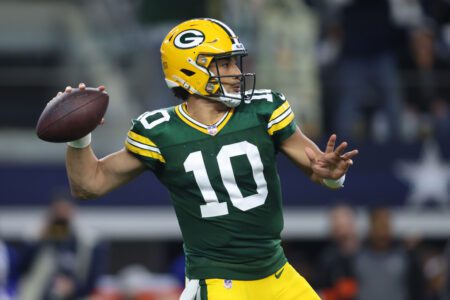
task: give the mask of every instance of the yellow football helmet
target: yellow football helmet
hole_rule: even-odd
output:
[[[208,18],[200,18],[186,21],[173,28],[164,39],[161,46],[161,59],[166,82],[169,88],[181,87],[191,94],[196,94],[209,99],[219,101],[230,107],[234,107],[240,104],[241,101],[251,99],[254,91],[255,83],[255,73],[243,73],[242,66],[242,57],[246,56],[247,52],[245,48],[233,31],[225,24],[217,20]],[[240,93],[232,93],[226,92],[221,83],[221,78],[228,77],[215,74],[208,69],[211,63],[218,59],[225,58],[232,56],[237,56],[242,74],[234,77],[240,77],[241,87]],[[252,84],[252,88],[246,92],[246,81],[247,77]]]

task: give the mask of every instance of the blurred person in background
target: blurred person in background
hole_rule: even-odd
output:
[[[289,103],[280,92],[254,89],[254,74],[243,73],[241,60],[247,53],[235,34],[226,24],[214,19],[193,19],[182,23],[172,29],[161,44],[161,56],[166,82],[176,96],[185,102],[177,106],[145,113],[133,121],[123,149],[99,160],[92,151],[90,135],[68,143],[66,159],[67,170],[73,194],[81,198],[96,198],[130,181],[146,170],[152,171],[169,190],[183,236],[186,259],[186,275],[188,282],[180,299],[260,299],[319,299],[316,293],[301,275],[288,263],[281,246],[280,235],[283,225],[280,183],[276,169],[276,154],[281,150],[313,181],[331,188],[343,187],[344,176],[358,152],[354,150],[345,152],[348,143],[344,142],[336,146],[336,135],[331,136],[323,153],[297,126]],[[64,93],[70,93],[73,88],[67,87]]]
[[[423,10],[427,18],[425,23],[411,34],[410,53],[405,56],[404,69],[404,81],[407,109],[409,116],[407,126],[412,132],[408,133],[414,138],[432,135],[440,141],[446,141],[450,133],[450,89],[448,83],[450,79],[450,2],[441,0],[422,1]]]
[[[357,283],[354,271],[354,262],[355,256],[359,249],[360,241],[357,231],[355,213],[348,205],[338,205],[331,210],[330,217],[331,244],[322,252],[319,265],[318,284],[321,296],[323,300],[355,300],[357,293]]]
[[[425,299],[425,283],[422,268],[417,254],[414,248],[411,249],[402,244],[395,242],[392,235],[391,218],[391,213],[387,208],[379,207],[371,211],[369,217],[369,228],[368,239],[356,256],[355,263],[355,274],[358,284],[358,300],[376,300],[380,299],[389,300],[421,300]]]
[[[7,290],[7,283],[9,275],[9,257],[7,249],[5,244],[0,240],[0,300],[4,300],[9,299],[8,293]]]
[[[316,61],[319,67],[321,98],[322,117],[323,121],[324,131],[327,134],[335,131],[335,124],[336,114],[339,104],[336,100],[336,96],[338,92],[337,71],[337,65],[341,44],[342,36],[338,17],[342,3],[338,1],[326,0],[320,0],[316,1],[305,1],[314,8],[318,16],[319,24],[319,29],[315,57],[316,55]]]
[[[427,283],[426,288],[426,300],[450,300],[448,293],[447,286],[447,280],[446,276],[448,267],[445,256],[438,254],[427,258],[424,264],[424,272]]]
[[[444,254],[444,260],[447,267],[446,272],[446,294],[448,299],[450,299],[450,238],[447,242],[447,243]]]
[[[16,264],[16,255],[14,249],[5,242],[0,239],[0,300],[10,300],[15,299],[15,286]]]
[[[29,243],[25,250],[20,264],[21,278],[18,294],[21,300],[63,300],[80,299],[92,293],[103,267],[102,258],[101,244],[97,242],[93,234],[75,223],[76,209],[70,198],[63,196],[57,196],[50,205],[44,227],[38,239]]]
[[[339,134],[345,137],[357,137],[364,138],[371,137],[380,142],[401,138],[401,118],[403,106],[403,99],[400,87],[400,75],[398,69],[398,61],[396,55],[396,45],[402,38],[402,28],[415,25],[410,23],[403,27],[395,20],[402,17],[401,12],[406,8],[414,7],[415,1],[409,1],[369,0],[350,0],[346,1],[327,1],[334,7],[327,23],[325,38],[332,39],[332,44],[339,46],[339,53],[337,59],[337,70],[335,78],[338,97],[327,100],[334,101],[331,105],[336,113],[334,117],[334,126]],[[403,2],[403,6],[398,9],[395,4]],[[395,13],[400,10],[400,17]]]

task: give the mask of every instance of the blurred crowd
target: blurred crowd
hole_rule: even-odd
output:
[[[394,237],[391,212],[387,207],[377,207],[369,212],[367,236],[362,237],[356,226],[355,212],[349,206],[339,205],[332,210],[330,216],[330,228],[331,240],[329,245],[324,249],[316,270],[317,277],[316,284],[323,300],[369,300],[373,299],[438,300],[450,300],[450,280],[448,270],[450,260],[449,249],[450,243],[444,248],[424,246],[418,237],[412,237],[405,240],[399,240]]]
[[[92,233],[76,223],[76,208],[69,196],[57,195],[50,205],[42,227],[36,233],[22,241],[17,245],[0,244],[0,300],[16,299],[31,300],[81,299],[93,291],[96,283],[104,269],[104,249]]]
[[[257,86],[261,88],[279,89],[286,94],[303,129],[311,135],[329,134],[335,132],[340,136],[355,140],[385,142],[410,142],[430,137],[445,141],[450,134],[450,5],[448,0],[280,0],[255,0],[247,1],[225,0],[227,12],[224,17],[231,22],[250,49],[250,68],[255,70],[258,75]]]
[[[24,91],[26,86],[42,86],[51,91],[51,95],[64,84],[85,81],[91,85],[104,84],[115,98],[122,98],[128,101],[117,100],[107,111],[127,125],[130,117],[144,110],[152,110],[177,103],[165,86],[161,72],[159,49],[163,35],[173,24],[183,19],[205,15],[222,20],[235,29],[249,51],[247,70],[257,73],[257,88],[270,88],[286,94],[303,129],[313,137],[334,132],[343,137],[374,139],[379,142],[396,141],[412,141],[431,136],[445,141],[450,133],[450,5],[448,0],[245,0],[196,1],[195,7],[180,0],[174,0],[171,6],[160,5],[155,1],[133,1],[103,0],[99,1],[81,1],[74,6],[86,27],[65,20],[49,18],[50,27],[64,29],[65,40],[54,40],[56,46],[46,45],[53,51],[41,53],[38,42],[20,35],[13,36],[18,47],[26,42],[35,43],[36,52],[30,51],[24,58],[0,43],[0,66],[5,68],[5,73],[27,66],[34,70],[33,59],[47,68],[61,69],[62,76],[47,76],[43,84],[24,77],[16,81],[5,81],[7,87],[2,87],[12,95],[4,100],[10,109],[22,113],[24,108],[16,104],[29,101],[29,118],[13,118],[3,114],[0,123],[10,126],[34,126],[40,101],[46,101],[46,92]],[[102,61],[90,62],[96,55],[102,55]],[[45,40],[55,39],[56,35],[49,32]],[[30,35],[35,27],[33,21],[29,21]],[[83,46],[90,43],[94,46],[87,51]],[[75,32],[81,36],[72,40]]]
[[[64,194],[56,196],[50,204],[41,228],[37,228],[36,234],[32,233],[22,239],[11,242],[3,241],[0,237],[0,300],[79,300],[83,299],[96,300],[143,300],[178,299],[182,286],[175,276],[170,274],[153,274],[141,265],[128,265],[116,274],[108,274],[109,252],[108,243],[99,239],[91,228],[85,226],[78,221],[76,204],[70,196]]]
[[[324,0],[320,1],[310,1],[320,17],[321,29],[317,54],[320,68],[323,96],[323,105],[325,128],[327,132],[337,131],[341,136],[365,139],[370,138],[381,142],[397,140],[402,141],[409,141],[431,136],[437,139],[446,140],[450,134],[450,2],[445,0]]]
[[[74,203],[66,198],[58,198],[51,203],[42,231],[36,238],[13,244],[0,241],[0,300],[70,300],[74,299],[107,300],[177,300],[184,284],[184,256],[178,256],[168,263],[165,273],[152,273],[142,265],[126,265],[116,274],[110,274],[105,262],[109,261],[105,243],[94,238],[87,228],[77,225]],[[376,207],[368,212],[367,223],[367,232],[363,232],[358,224],[355,210],[344,204],[339,204],[330,210],[329,219],[329,241],[320,247],[318,259],[296,266],[301,270],[305,270],[305,274],[324,300],[450,300],[450,278],[449,274],[450,252],[450,240],[444,245],[437,245],[423,241],[417,236],[401,240],[394,235],[392,211],[386,207]]]

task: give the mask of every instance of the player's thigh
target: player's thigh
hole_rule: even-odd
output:
[[[314,290],[306,280],[288,263],[285,266],[275,273],[277,276],[272,276],[271,279],[274,283],[272,286],[274,287],[274,299],[279,300],[320,300],[320,298]]]

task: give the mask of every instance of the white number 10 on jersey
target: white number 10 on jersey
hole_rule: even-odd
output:
[[[243,211],[246,211],[264,204],[268,195],[267,184],[263,174],[263,166],[258,148],[254,145],[246,141],[223,146],[216,157],[223,183],[228,193],[233,206]],[[216,193],[213,188],[209,179],[201,151],[190,153],[184,162],[185,172],[193,172],[195,180],[206,203],[200,206],[202,218],[214,217],[228,214],[228,207],[226,202],[219,202]],[[246,155],[250,163],[254,180],[256,184],[256,192],[255,194],[244,197],[238,187],[231,163],[231,158],[240,155]]]

